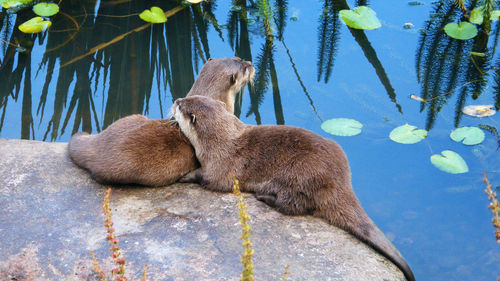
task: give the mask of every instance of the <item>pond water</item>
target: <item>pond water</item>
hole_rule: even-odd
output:
[[[136,14],[156,4],[167,11],[179,5],[173,1],[61,1],[59,14],[52,18],[53,24],[47,32],[36,35],[23,34],[17,29],[18,25],[34,16],[30,8],[16,14],[0,13],[0,137],[65,142],[77,131],[99,132],[115,120],[133,113],[140,113],[152,118],[166,117],[173,100],[186,94],[206,58],[239,56],[252,61],[258,70],[255,87],[244,91],[237,105],[237,114],[243,122],[251,124],[286,124],[305,128],[338,142],[344,149],[351,164],[353,187],[367,213],[401,252],[419,280],[494,280],[500,276],[500,245],[496,243],[482,173],[486,172],[494,187],[500,184],[500,155],[495,137],[487,131],[484,143],[468,147],[452,141],[448,134],[457,126],[475,126],[482,124],[499,128],[499,114],[486,118],[475,118],[460,114],[460,108],[472,104],[500,104],[500,59],[496,50],[500,24],[494,23],[489,37],[483,34],[467,41],[454,40],[443,34],[442,25],[460,18],[460,11],[447,0],[436,2],[425,0],[414,6],[406,1],[271,1],[274,11],[272,31],[274,38],[266,37],[253,0],[219,0],[186,8],[171,16],[166,24],[158,24],[136,32],[131,31],[145,24]],[[337,10],[366,4],[376,11],[383,27],[372,31],[350,30],[337,19]],[[469,165],[469,172],[455,175],[442,172],[430,163],[429,157],[447,149],[457,151]],[[320,128],[322,121],[339,117],[356,119],[364,125],[362,134],[352,137],[331,136]],[[406,123],[429,130],[428,137],[420,143],[408,145],[393,142],[388,136],[392,129]],[[128,31],[127,36],[113,44],[105,44]],[[429,100],[426,104],[410,98],[412,94]],[[485,57],[471,57],[470,51],[485,53]],[[406,22],[414,25],[409,29],[402,28]],[[83,56],[97,46],[97,52]]]

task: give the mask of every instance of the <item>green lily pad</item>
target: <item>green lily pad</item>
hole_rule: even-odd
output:
[[[418,130],[416,126],[408,125],[410,124],[406,124],[401,126],[400,126],[392,130],[390,134],[390,139],[396,142],[404,144],[413,144],[419,142],[424,139],[427,135],[427,131],[422,129]]]
[[[479,25],[483,23],[484,17],[484,6],[480,6],[472,10],[470,14],[470,18],[469,21],[471,22]],[[496,21],[499,19],[500,15],[500,10],[493,10],[492,12],[491,10],[490,19],[492,21]]]
[[[500,18],[500,10],[494,10],[491,12],[490,19],[490,20],[495,21],[499,20]]]
[[[453,130],[450,134],[450,138],[453,140],[457,142],[461,142],[466,145],[475,145],[480,143],[484,141],[485,135],[484,133],[480,128],[476,127],[463,127]]]
[[[461,22],[458,24],[453,22],[445,25],[444,29],[447,35],[455,39],[462,40],[467,40],[472,38],[476,36],[478,32],[476,27],[474,24],[467,22]]]
[[[44,2],[42,3],[36,4],[33,8],[34,13],[40,16],[47,17],[53,16],[59,12],[59,7],[57,4],[53,3],[48,3]]]
[[[470,17],[469,21],[472,23],[478,24],[478,25],[482,24],[484,16],[483,17],[484,10],[484,6],[481,6],[474,9],[470,12]]]
[[[50,27],[52,23],[51,22],[51,21],[44,20],[40,17],[35,17],[31,19],[18,26],[18,29],[24,33],[38,33],[44,31]]]
[[[376,16],[376,14],[373,10],[368,7],[364,6],[359,6],[351,10],[342,10],[338,12],[342,21],[348,26],[355,29],[372,30],[381,27],[381,23]]]
[[[1,2],[3,8],[7,9],[18,6],[28,3],[32,2],[34,0],[7,0],[3,1],[0,1],[0,4]]]
[[[147,22],[154,23],[163,23],[167,21],[167,19],[165,15],[163,10],[158,7],[154,6],[149,9],[148,11],[147,9],[142,12],[139,16],[141,19]]]
[[[352,119],[342,118],[335,118],[326,121],[322,123],[321,127],[324,131],[333,135],[342,136],[352,136],[360,134],[363,126],[360,122]]]
[[[450,150],[442,151],[442,155],[435,154],[430,157],[431,163],[439,169],[445,172],[454,174],[465,173],[469,171],[467,164],[461,156],[455,152]]]

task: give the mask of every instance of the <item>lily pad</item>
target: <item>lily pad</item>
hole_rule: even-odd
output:
[[[476,36],[478,32],[476,27],[474,24],[467,22],[461,22],[458,24],[453,22],[445,25],[444,29],[447,35],[455,39],[462,40],[467,40],[472,38]]]
[[[34,0],[7,0],[5,1],[0,1],[1,4],[2,2],[2,7],[6,9],[12,8],[18,6],[28,3],[32,2]]]
[[[357,135],[361,132],[363,125],[359,122],[355,120],[351,119],[343,118],[335,118],[326,121],[322,123],[321,127],[324,131],[333,135],[342,136],[352,136]]]
[[[472,10],[471,12],[469,21],[471,22],[479,25],[483,23],[484,17],[484,6],[480,6]],[[500,15],[500,10],[493,10],[492,12],[491,10],[490,19],[492,21],[496,21],[499,19]]]
[[[462,111],[464,114],[475,117],[485,117],[494,115],[496,112],[493,105],[470,105],[463,108]]]
[[[480,128],[476,127],[463,127],[453,130],[450,134],[450,138],[453,140],[457,142],[461,142],[466,145],[475,145],[480,143],[484,141],[485,135],[484,133]]]
[[[376,16],[376,14],[371,8],[364,6],[359,6],[351,10],[342,10],[338,12],[342,21],[348,26],[355,29],[372,30],[381,27],[381,24],[379,20]]]
[[[35,5],[33,8],[34,13],[40,16],[47,17],[53,16],[59,12],[59,7],[57,4],[53,3],[49,3],[43,2],[45,3],[40,3]]]
[[[419,142],[424,139],[427,135],[427,131],[422,129],[418,130],[416,126],[408,125],[410,124],[406,124],[401,126],[400,126],[392,130],[390,134],[390,139],[396,142],[404,144],[413,144]]]
[[[50,27],[52,23],[50,22],[52,21],[44,20],[40,17],[35,17],[31,19],[18,26],[18,29],[24,33],[38,33],[44,31]]]
[[[433,165],[439,169],[445,172],[454,174],[465,173],[469,171],[468,167],[464,159],[460,155],[453,151],[449,150],[441,151],[442,155],[435,154],[430,157],[430,160]]]
[[[490,20],[495,21],[499,20],[500,18],[500,10],[494,10],[491,12],[490,19]]]
[[[147,22],[154,23],[163,23],[167,21],[167,19],[165,15],[163,10],[158,7],[154,6],[149,9],[148,11],[147,9],[142,12],[139,16],[141,19]]]
[[[481,6],[474,9],[470,12],[470,17],[469,21],[472,23],[478,24],[478,25],[482,24],[484,16],[483,17],[484,10],[484,6]]]

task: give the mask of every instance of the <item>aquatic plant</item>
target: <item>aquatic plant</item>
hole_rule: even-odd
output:
[[[371,8],[364,6],[359,6],[351,10],[340,10],[339,13],[342,22],[352,28],[366,30],[371,30],[376,29],[381,27],[381,24],[377,17],[375,12]]]
[[[427,137],[427,132],[426,130],[418,129],[417,131],[417,127],[407,124],[400,126],[392,130],[389,135],[390,139],[396,142],[404,144],[412,144],[417,143],[421,141]]]
[[[449,150],[443,150],[442,155],[436,154],[432,155],[430,158],[431,163],[436,167],[441,170],[448,173],[455,174],[465,173],[469,171],[468,167],[464,159],[457,153],[453,151]]]
[[[353,119],[343,118],[333,118],[335,119],[330,119],[322,123],[321,127],[324,131],[333,135],[342,136],[354,136],[360,134],[362,130],[363,125],[358,121]]]
[[[479,144],[484,141],[485,135],[484,133],[480,128],[476,127],[462,127],[454,130],[450,133],[450,138],[456,142],[460,142],[466,145],[474,145]]]

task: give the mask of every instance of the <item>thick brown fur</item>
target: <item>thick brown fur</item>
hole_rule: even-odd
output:
[[[351,186],[350,168],[345,154],[338,144],[304,129],[290,126],[257,126],[245,125],[234,116],[226,111],[222,103],[199,95],[177,100],[172,107],[172,112],[181,129],[193,145],[201,167],[182,178],[184,182],[194,181],[211,190],[225,192],[232,192],[232,182],[228,175],[232,175],[239,180],[242,191],[255,193],[256,197],[286,214],[293,215],[311,214],[326,220],[331,224],[344,229],[372,247],[400,268],[409,281],[415,280],[412,272],[404,259],[398,251],[377,227],[364,211]]]
[[[115,122],[96,136],[85,133],[77,133],[70,139],[68,147],[70,157],[77,165],[88,170],[94,179],[101,183],[124,184],[137,184],[153,186],[161,186],[173,183],[182,176],[198,167],[192,146],[185,136],[181,133],[176,122],[172,120],[154,120],[138,114],[125,117]],[[237,57],[232,58],[211,59],[205,64],[187,96],[202,95],[225,102],[225,108],[228,112],[233,113],[235,95],[249,82],[253,79],[255,70],[252,64]]]

